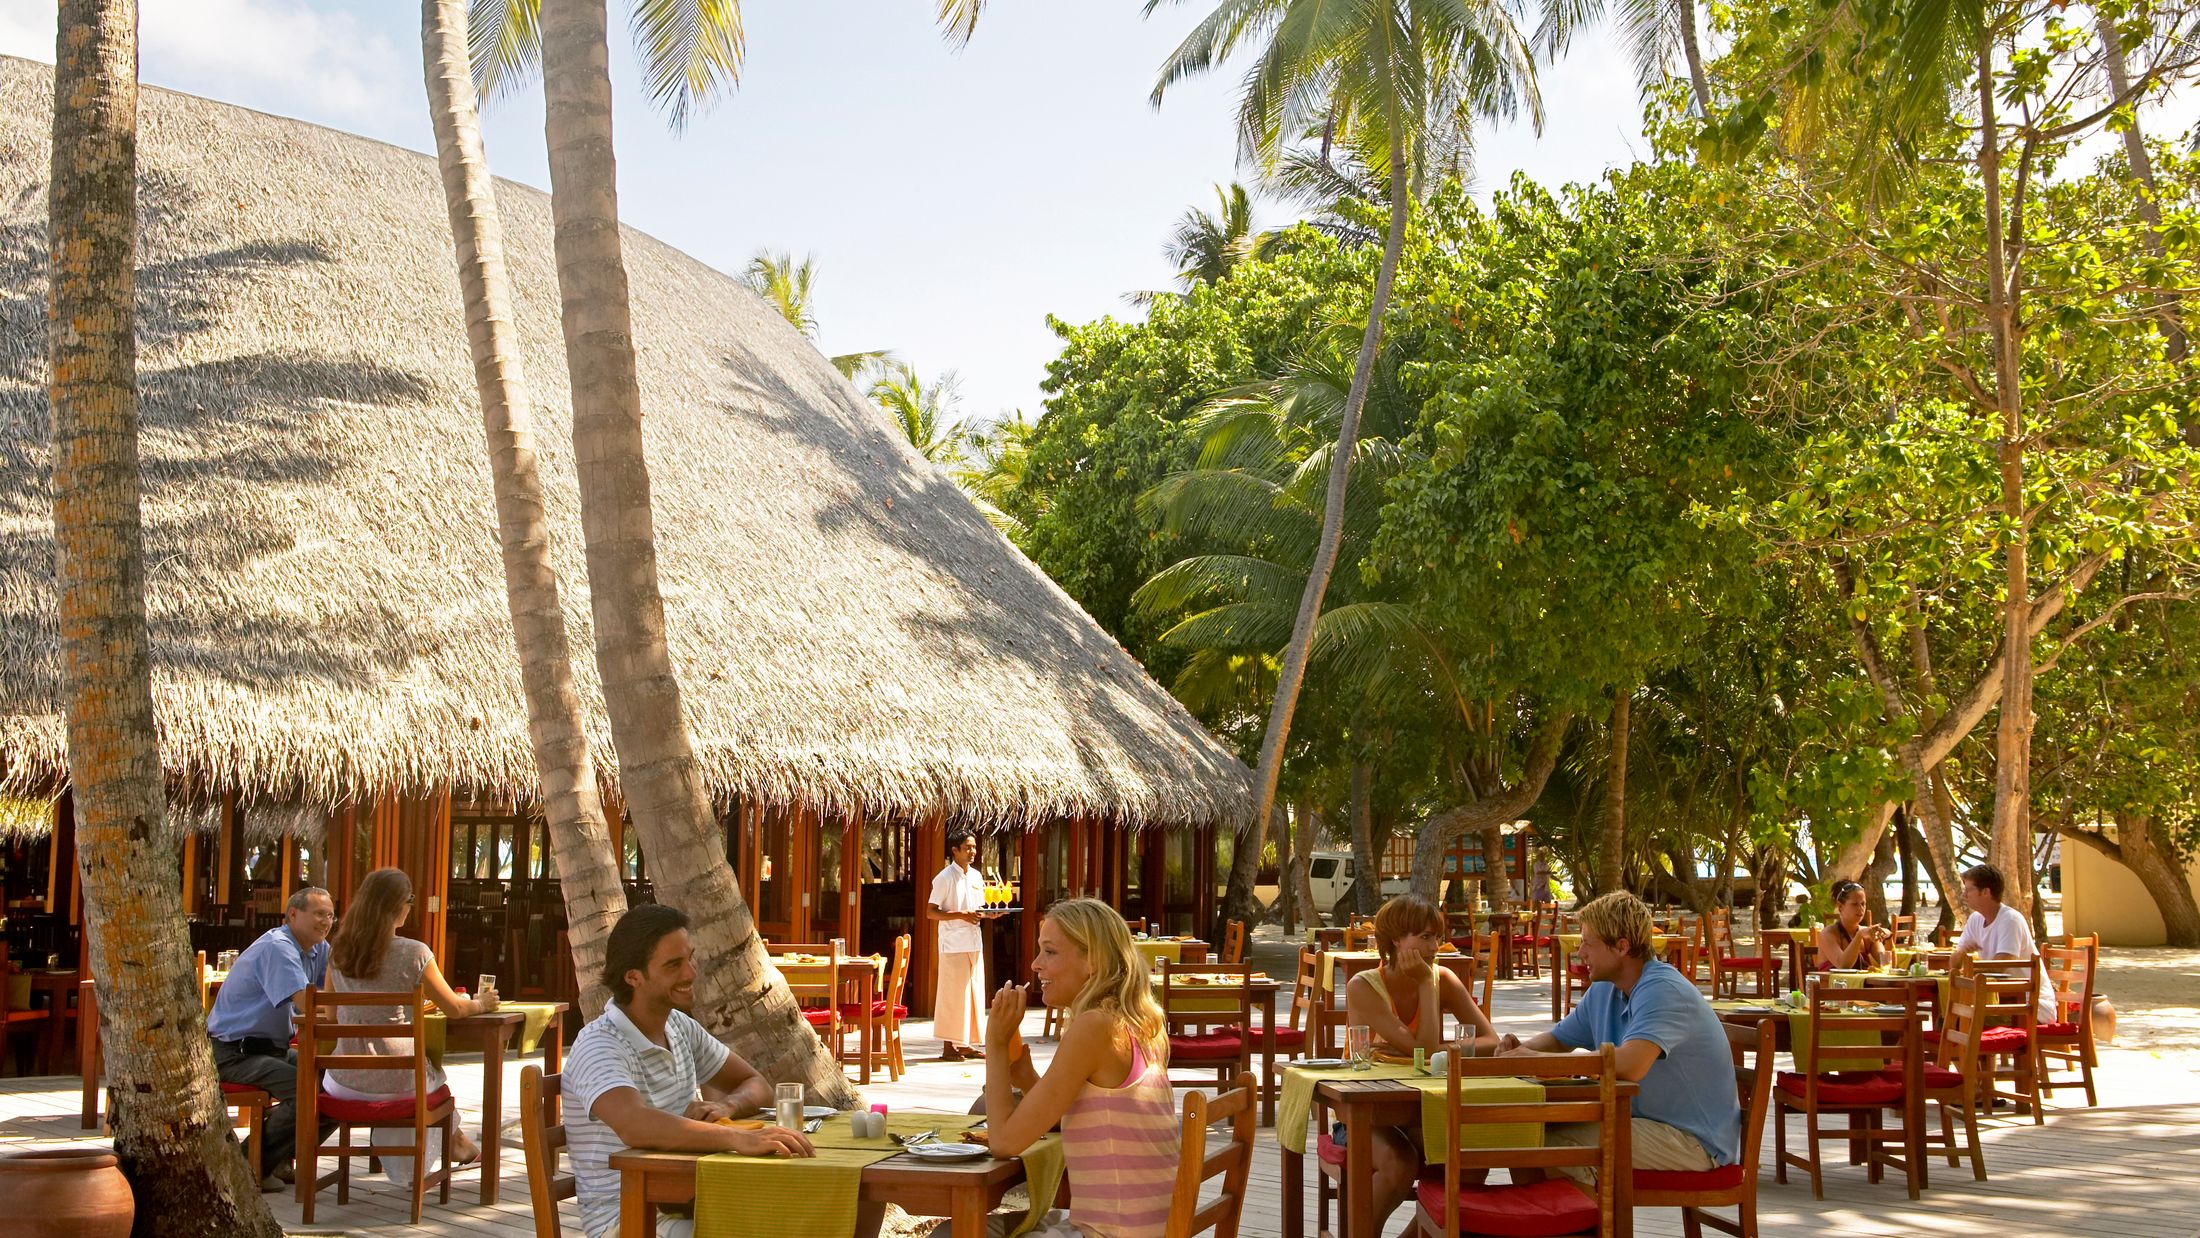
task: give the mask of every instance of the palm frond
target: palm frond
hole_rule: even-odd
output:
[[[642,71],[644,93],[676,133],[683,130],[693,114],[714,104],[721,90],[737,84],[744,51],[744,36],[738,0],[632,0],[630,23]]]
[[[1224,602],[1242,602],[1294,610],[1305,587],[1304,571],[1249,555],[1195,555],[1163,569],[1134,592],[1131,603],[1144,614],[1164,616]]]
[[[485,106],[532,82],[541,72],[540,0],[469,0],[469,54],[476,90]]]
[[[1211,650],[1249,654],[1262,654],[1282,649],[1290,638],[1296,608],[1276,608],[1254,603],[1230,603],[1191,615],[1165,631],[1159,639],[1164,647],[1188,650]]]
[[[979,19],[985,6],[985,0],[938,0],[937,20],[942,28],[943,35],[951,45],[959,49],[967,46],[973,37]]]

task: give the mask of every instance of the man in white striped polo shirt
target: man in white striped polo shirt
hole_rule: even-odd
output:
[[[715,1118],[753,1115],[771,1104],[772,1088],[747,1062],[717,1041],[685,1012],[692,1006],[696,973],[685,914],[669,906],[641,905],[627,911],[609,937],[603,980],[615,1000],[578,1035],[566,1058],[563,1076],[568,1150],[587,1238],[603,1238],[617,1229],[620,1177],[607,1158],[620,1147],[769,1156],[812,1156],[815,1150],[801,1133],[772,1126],[746,1131],[714,1124]],[[689,1238],[692,1220],[665,1216],[658,1225],[660,1238]],[[699,1089],[706,1085],[721,1100],[704,1099]]]

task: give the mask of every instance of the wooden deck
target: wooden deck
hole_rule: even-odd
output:
[[[2099,1235],[2103,1238],[2200,1238],[2200,1212],[2193,1203],[2200,1165],[2200,1046],[2192,1035],[2200,1003],[2200,954],[2116,951],[2104,964],[2103,986],[2124,1010],[2120,1044],[2105,1050],[2101,1107],[2087,1110],[2073,1093],[2058,1093],[2044,1128],[2015,1117],[1997,1117],[1984,1132],[1989,1182],[1936,1161],[1930,1190],[1914,1204],[1895,1181],[1872,1187],[1858,1168],[1829,1164],[1824,1201],[1813,1200],[1802,1176],[1775,1185],[1768,1164],[1760,1184],[1762,1232],[1770,1238],[1822,1238],[1826,1235]],[[324,1192],[312,1228],[298,1225],[298,1207],[288,1194],[268,1197],[293,1233],[342,1234],[411,1232],[479,1238],[516,1238],[533,1233],[517,1129],[518,1064],[508,1066],[501,1200],[494,1208],[480,1206],[477,1170],[457,1176],[448,1208],[429,1203],[422,1228],[411,1230],[404,1195],[375,1178],[343,1208]],[[0,1079],[0,1150],[97,1142],[78,1127],[76,1079]],[[875,1085],[866,1095],[898,1106],[964,1110],[978,1092],[983,1070],[978,1064],[940,1062],[927,1024],[910,1026],[910,1071],[900,1083]],[[1280,1227],[1280,1167],[1272,1137],[1264,1130],[1242,1234],[1275,1235]],[[1548,986],[1525,980],[1500,985],[1495,1014],[1501,1027],[1526,1033],[1547,1024]],[[478,1057],[454,1056],[449,1073],[469,1130],[479,1130],[481,1081]],[[1639,1211],[1635,1231],[1646,1238],[1680,1235],[1677,1211]],[[580,1234],[571,1203],[562,1210],[565,1234]],[[1274,961],[1282,952],[1263,942],[1255,961]],[[1408,1214],[1402,1209],[1386,1233],[1403,1233]]]

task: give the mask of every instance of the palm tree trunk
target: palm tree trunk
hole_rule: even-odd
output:
[[[1292,881],[1308,926],[1316,926],[1322,923],[1322,916],[1328,909],[1315,906],[1311,882],[1311,861],[1321,824],[1321,813],[1310,801],[1301,804],[1294,823],[1294,855]]]
[[[1222,910],[1224,920],[1244,920],[1252,928],[1257,908],[1254,887],[1262,854],[1265,849],[1271,821],[1263,818],[1250,832],[1238,835],[1226,887]]]
[[[1372,777],[1373,769],[1370,763],[1361,760],[1353,765],[1350,783],[1350,812],[1355,874],[1353,911],[1363,914],[1375,912],[1380,894],[1380,852],[1375,842]]]
[[[2134,103],[2133,122],[2123,129],[2122,136],[2130,172],[2139,189],[2137,210],[2148,229],[2144,239],[2149,251],[2158,258],[2164,254],[2158,186]],[[2131,96],[2128,68],[2118,32],[2112,19],[2096,9],[2095,18],[2114,99],[2123,100]],[[2189,340],[2182,323],[2178,298],[2166,295],[2157,301],[2164,333],[2166,357],[2172,362],[2183,361],[2189,352]],[[2187,440],[2200,447],[2200,418],[2187,423]]]
[[[521,670],[534,757],[567,916],[569,940],[585,1018],[596,1018],[608,997],[601,976],[609,931],[626,908],[624,890],[610,840],[573,673],[558,576],[549,554],[551,542],[502,250],[501,226],[481,138],[469,62],[467,0],[422,0],[423,56],[431,116],[452,231],[495,494],[507,598]]]
[[[1411,209],[1402,126],[1391,125],[1390,220],[1353,377],[1341,414],[1338,438],[1327,481],[1321,534],[1278,677],[1271,712],[1263,737],[1256,778],[1258,786],[1253,822],[1265,821],[1275,801],[1285,747],[1307,663],[1316,620],[1340,550],[1348,484],[1362,410],[1366,401]]]
[[[1695,0],[1678,0],[1678,19],[1679,35],[1689,76],[1698,116],[1708,119],[1710,104],[1710,95],[1700,47]]]
[[[1485,891],[1492,913],[1505,913],[1511,909],[1511,894],[1509,876],[1505,868],[1502,827],[1500,823],[1493,821],[1482,826],[1479,836],[1485,868]]]
[[[1606,785],[1598,887],[1599,895],[1623,888],[1625,849],[1625,798],[1630,730],[1632,686],[1623,684],[1615,692]]]
[[[689,737],[665,634],[626,271],[619,236],[605,0],[545,0],[541,12],[547,141],[558,269],[597,663],[619,761],[621,789],[657,878],[659,898],[688,912],[699,971],[696,1017],[768,1078],[804,1082],[824,1103],[850,1104],[855,1095],[766,958],[753,916],[738,892]]]
[[[63,0],[58,11],[50,185],[48,347],[53,510],[63,701],[87,945],[102,1020],[116,1154],[135,1198],[140,1235],[280,1235],[242,1158],[233,1149],[198,996],[169,827],[152,700],[146,612],[134,338],[136,216],[137,16],[135,0]]]
[[[1986,237],[1987,316],[1991,334],[1998,410],[2001,417],[2000,472],[2003,512],[2008,530],[2005,548],[2005,643],[2007,652],[1996,742],[1996,793],[1990,858],[2003,873],[2018,874],[2030,844],[2029,815],[2033,669],[2030,635],[2030,603],[2024,492],[2024,443],[2015,293],[2009,279],[2001,189],[1999,138],[1994,95],[1993,44],[1983,38],[1978,51],[1978,95],[1981,111],[1979,166],[1983,182]],[[2011,884],[2018,913],[2030,915],[2030,890]]]

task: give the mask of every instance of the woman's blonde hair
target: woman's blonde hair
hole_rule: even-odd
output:
[[[1584,906],[1580,913],[1583,925],[1608,945],[1624,939],[1629,943],[1628,956],[1640,959],[1649,957],[1655,939],[1655,928],[1648,906],[1632,893],[1622,890],[1602,895]]]
[[[1388,900],[1378,911],[1374,919],[1374,937],[1378,954],[1385,967],[1395,966],[1395,943],[1401,937],[1411,934],[1429,932],[1441,937],[1449,936],[1446,915],[1434,901],[1416,894],[1403,894]]]
[[[1166,1026],[1162,1011],[1152,992],[1150,976],[1144,956],[1137,950],[1126,922],[1113,907],[1094,899],[1070,899],[1051,905],[1044,916],[1086,959],[1090,971],[1086,983],[1068,1007],[1064,1024],[1093,1009],[1113,1012],[1131,1039],[1143,1050],[1147,1062],[1158,1065],[1166,1061]]]

